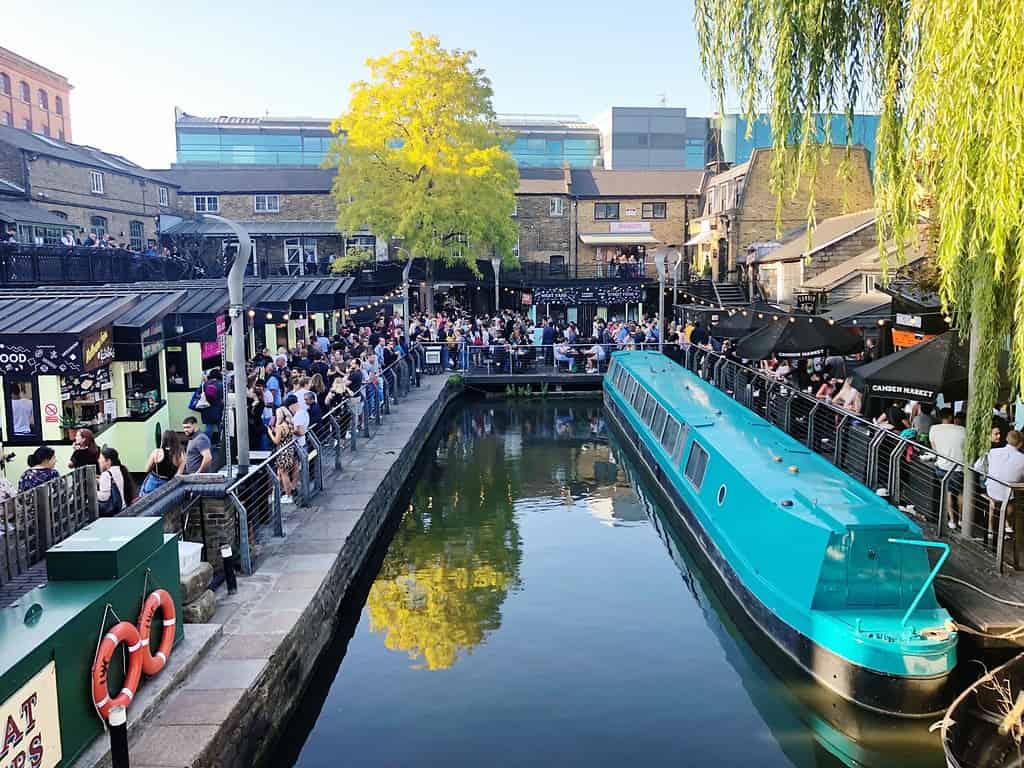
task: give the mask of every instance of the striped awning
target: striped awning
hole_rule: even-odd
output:
[[[659,242],[655,237],[648,233],[597,233],[593,234],[580,234],[580,241],[588,245],[623,245],[646,244],[655,244]]]

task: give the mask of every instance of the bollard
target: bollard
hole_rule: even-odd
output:
[[[233,552],[231,546],[227,544],[223,544],[220,549],[220,553],[222,558],[224,568],[225,580],[227,586],[228,594],[235,594],[237,591],[237,579],[234,567],[234,561]]]
[[[114,706],[109,710],[108,717],[110,739],[112,768],[130,768],[127,731],[126,708],[122,706]]]

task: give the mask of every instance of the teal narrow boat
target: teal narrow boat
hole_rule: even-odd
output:
[[[893,507],[797,441],[664,356],[651,352],[616,353],[603,383],[607,417],[668,500],[732,597],[760,630],[815,679],[844,698],[872,710],[913,718],[941,713],[951,696],[950,675],[956,663],[956,632],[949,630],[950,615],[936,603],[932,582],[948,551],[947,544],[924,541],[919,528]],[[928,548],[943,550],[934,568],[929,563]]]

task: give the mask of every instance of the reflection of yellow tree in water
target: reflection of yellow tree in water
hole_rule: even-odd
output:
[[[519,486],[517,464],[505,460],[500,439],[478,439],[468,452],[453,444],[466,430],[452,428],[443,465],[429,465],[367,599],[371,631],[385,633],[385,647],[406,652],[428,670],[451,668],[460,654],[468,653],[501,624],[500,608],[508,592],[519,585],[520,539],[512,508],[512,489]]]

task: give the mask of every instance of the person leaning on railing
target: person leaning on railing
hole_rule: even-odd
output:
[[[988,539],[994,543],[996,535],[1003,535],[1003,531],[997,531],[1000,506],[1006,502],[1006,520],[1013,519],[1014,541],[1014,567],[1020,569],[1020,556],[1022,547],[1018,543],[1024,532],[1024,505],[1016,503],[1010,486],[1024,483],[1024,454],[1020,451],[1024,442],[1021,433],[1016,430],[1010,430],[1006,437],[1006,446],[991,449],[988,454],[977,461],[974,466],[975,470],[986,475],[985,487],[989,502],[988,529]]]

